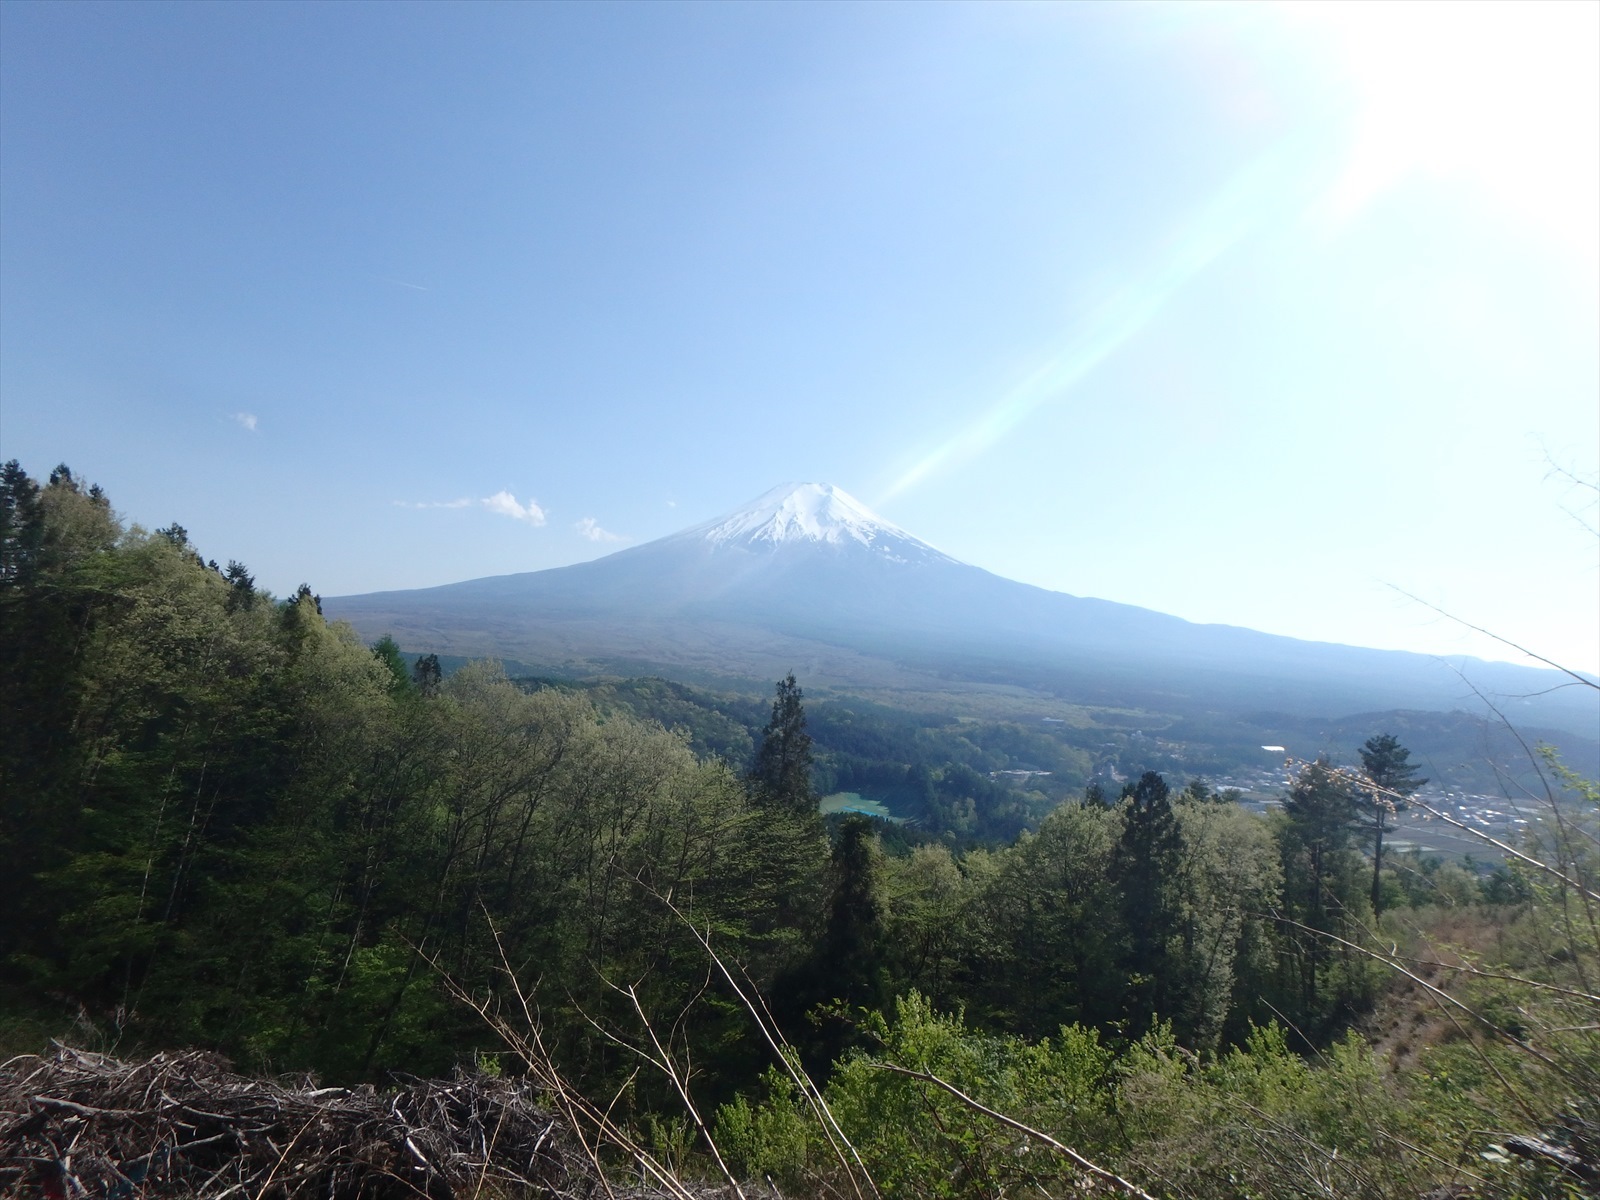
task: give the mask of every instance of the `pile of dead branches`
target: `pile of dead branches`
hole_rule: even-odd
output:
[[[321,1088],[308,1078],[296,1086],[238,1076],[219,1057],[199,1051],[157,1055],[139,1064],[59,1046],[48,1056],[22,1056],[0,1065],[0,1195],[131,1198],[143,1195],[341,1198],[507,1196],[588,1197],[604,1185],[573,1135],[524,1082],[464,1075],[451,1080],[412,1081],[394,1090]]]

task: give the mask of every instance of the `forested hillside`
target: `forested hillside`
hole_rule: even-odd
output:
[[[1146,770],[1118,789],[1092,784],[1093,757],[1065,740],[1000,723],[909,730],[926,757],[904,763],[881,751],[892,714],[836,701],[808,710],[792,677],[756,718],[733,700],[719,710],[657,681],[521,686],[491,662],[444,672],[324,620],[310,586],[283,600],[258,590],[244,565],[208,561],[177,525],[152,533],[122,526],[104,495],[59,467],[42,486],[11,462],[0,489],[0,815],[0,1013],[7,1052],[36,1051],[54,1033],[129,1053],[187,1046],[218,1049],[252,1072],[310,1071],[339,1084],[464,1069],[514,1074],[520,1061],[466,1000],[536,1027],[559,1071],[686,1174],[714,1173],[710,1141],[685,1114],[699,1113],[737,1178],[769,1178],[791,1194],[993,1197],[1111,1185],[1039,1136],[1042,1132],[1152,1196],[1334,1196],[1581,1195],[1596,1185],[1600,1081],[1600,934],[1594,787],[1545,764],[1555,802],[1529,842],[1491,873],[1383,851],[1381,836],[1420,780],[1401,743],[1372,728],[1359,761],[1300,763],[1276,813],[1256,816],[1199,783]],[[928,814],[924,833],[817,815],[817,792],[868,784],[905,789]],[[986,774],[1018,762],[1061,773],[1052,793],[1000,784]],[[682,1066],[680,1083],[642,1063],[636,1047]],[[950,1088],[1034,1131],[991,1120]],[[777,1058],[759,1029],[777,1031],[793,1052]]]

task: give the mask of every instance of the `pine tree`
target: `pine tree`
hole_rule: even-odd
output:
[[[1405,808],[1405,799],[1427,782],[1427,778],[1417,778],[1418,766],[1408,761],[1410,752],[1392,735],[1387,733],[1371,737],[1360,750],[1363,774],[1371,787],[1362,789],[1369,806],[1368,826],[1373,838],[1373,868],[1371,899],[1375,916],[1381,912],[1381,875],[1384,839],[1390,815]]]
[[[1306,932],[1293,938],[1302,945],[1300,992],[1303,1019],[1321,1019],[1322,975],[1328,946],[1323,935],[1333,932],[1343,914],[1347,897],[1340,880],[1348,874],[1356,801],[1344,776],[1323,756],[1302,768],[1282,802],[1287,821],[1284,848],[1285,905]]]
[[[832,887],[820,960],[826,965],[830,995],[851,1004],[873,1007],[884,1001],[885,982],[881,964],[885,909],[883,855],[870,818],[851,815],[841,823],[831,862]]]
[[[432,653],[419,657],[412,667],[412,682],[417,692],[426,699],[436,695],[442,682],[442,670],[437,654]]]
[[[812,764],[811,739],[807,733],[801,690],[791,672],[778,684],[769,722],[763,731],[750,778],[754,798],[759,804],[797,813],[815,813],[817,799],[811,779]]]
[[[25,580],[36,563],[44,535],[43,515],[40,500],[40,489],[13,458],[0,469],[0,584],[19,584]]]
[[[243,563],[230,559],[224,577],[229,585],[229,594],[227,602],[228,611],[248,611],[254,608],[257,598],[254,578]]]
[[[1119,889],[1121,913],[1128,940],[1124,963],[1129,982],[1128,1015],[1136,1025],[1166,1010],[1167,942],[1176,922],[1170,899],[1170,881],[1176,870],[1181,843],[1176,818],[1171,805],[1169,786],[1157,772],[1145,772],[1137,782],[1126,786],[1121,797],[1127,804],[1123,830],[1113,859],[1113,875]]]

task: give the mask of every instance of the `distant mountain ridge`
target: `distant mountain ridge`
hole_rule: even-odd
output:
[[[1060,593],[1006,579],[955,559],[881,518],[832,484],[787,484],[720,518],[583,564],[420,589],[325,599],[328,615],[349,620],[368,640],[390,632],[406,650],[512,658],[563,672],[770,679],[792,669],[814,686],[912,688],[1004,685],[1033,689],[1074,703],[1236,712],[1264,710],[1327,716],[1387,709],[1482,709],[1473,688],[1504,700],[1514,719],[1595,736],[1600,694],[1582,688],[1562,689],[1556,672],[1471,659],[1449,663],[1424,655],[1301,641],[1231,626],[1200,625],[1138,607]]]

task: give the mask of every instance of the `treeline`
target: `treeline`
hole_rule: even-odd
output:
[[[766,982],[806,953],[807,917],[820,909],[828,853],[817,816],[762,804],[724,763],[698,760],[672,733],[551,690],[527,694],[489,665],[416,677],[322,618],[309,587],[282,601],[257,590],[245,568],[204,562],[178,526],[152,533],[121,527],[104,496],[59,468],[42,488],[11,463],[0,482],[0,655],[0,785],[3,789],[0,960],[12,996],[62,998],[129,1043],[217,1046],[254,1068],[312,1068],[339,1079],[373,1078],[388,1068],[444,1072],[486,1040],[472,1015],[446,998],[442,972],[474,991],[500,987],[502,965],[546,981],[541,996],[573,1070],[604,1076],[610,1050],[575,1013],[604,1014],[615,998],[604,981],[639,978],[647,1003],[669,1006],[704,984],[690,932],[655,896],[671,897]]]
[[[1030,727],[1015,721],[963,720],[944,714],[898,709],[852,697],[828,697],[807,702],[808,734],[812,741],[814,786],[824,795],[845,790],[866,793],[912,823],[907,842],[940,840],[957,847],[1012,841],[1062,801],[1078,795],[1100,765],[1113,770],[1121,759],[1116,750],[1130,741],[1126,734],[1054,724]],[[602,712],[621,711],[682,733],[699,757],[717,756],[740,770],[750,763],[768,715],[764,703],[745,695],[722,693],[655,678],[593,681],[524,677],[514,681],[531,688],[555,688],[589,698]],[[1100,747],[1101,760],[1087,748],[1110,739],[1111,750]],[[1020,770],[1029,774],[1010,779],[998,773]]]
[[[181,528],[125,529],[102,494],[59,467],[42,486],[11,462],[0,477],[0,857],[0,1004],[78,1011],[108,1044],[217,1047],[251,1070],[312,1070],[339,1082],[498,1064],[502,1047],[452,988],[492,1007],[524,989],[561,1069],[667,1139],[687,1136],[667,1081],[645,1073],[625,1045],[642,1012],[659,1023],[668,1052],[692,1058],[701,1101],[726,1103],[720,1125],[749,1171],[816,1171],[817,1144],[780,1079],[752,1088],[771,1058],[709,966],[702,938],[746,974],[805,1063],[859,1109],[855,1133],[885,1165],[907,1154],[942,1172],[952,1151],[924,1122],[954,1118],[861,1064],[888,1052],[961,1074],[968,1088],[1083,1125],[1112,1154],[1135,1146],[1121,1096],[1130,1079],[1184,1079],[1187,1115],[1225,1104],[1223,1078],[1254,1078],[1256,1109],[1326,1094],[1327,1081],[1295,1056],[1311,1052],[1360,1075],[1371,1064],[1339,1040],[1394,976],[1361,946],[1384,910],[1505,904],[1526,915],[1542,881],[1505,869],[1483,882],[1455,868],[1382,853],[1390,813],[1420,781],[1394,738],[1372,737],[1358,772],[1305,764],[1275,814],[1258,818],[1198,783],[1176,789],[1149,771],[1113,794],[1093,785],[1032,824],[1007,790],[964,763],[883,765],[871,756],[871,721],[826,766],[836,787],[890,768],[931,807],[963,800],[990,822],[1015,821],[1011,841],[987,848],[898,842],[864,817],[824,825],[818,814],[809,716],[794,679],[784,680],[744,759],[737,711],[691,735],[571,688],[517,686],[489,663],[443,675],[430,657],[410,665],[387,640],[372,649],[324,618],[309,586],[282,600],[258,589],[245,566],[205,561]],[[908,1175],[896,1194],[1001,1195],[1006,1161],[991,1131],[970,1144],[963,1184],[923,1190]],[[685,705],[668,684],[636,687],[667,721]],[[1070,1111],[1050,1109],[1051,1088],[1084,1090]],[[1567,948],[1564,963],[1592,970],[1592,951]],[[695,737],[719,739],[728,754],[695,753]]]
[[[1014,845],[957,856],[938,843],[888,858],[864,828],[847,826],[830,855],[813,811],[809,733],[800,733],[806,777],[775,800],[718,758],[699,759],[663,728],[548,688],[526,693],[483,664],[442,679],[426,660],[409,670],[391,643],[370,650],[324,619],[309,587],[281,602],[258,591],[245,567],[204,562],[177,525],[154,533],[121,529],[105,497],[60,468],[41,489],[13,464],[5,468],[5,855],[26,869],[8,874],[4,961],[14,982],[71,998],[153,1040],[220,1045],[261,1063],[361,1077],[400,1061],[445,1067],[468,1033],[431,976],[441,969],[471,987],[491,987],[503,952],[514,966],[535,965],[563,1006],[604,1004],[603,979],[648,978],[666,1004],[696,978],[686,930],[651,893],[681,898],[765,984],[876,1007],[909,987],[1014,1033],[1046,1033],[1064,1018],[1141,1031],[1155,1017],[1173,1017],[1185,1039],[1209,1046],[1266,1014],[1261,996],[1320,1034],[1361,1005],[1367,985],[1337,957],[1303,955],[1266,915],[1281,906],[1308,921],[1359,906],[1354,853],[1310,816],[1279,831],[1200,793],[1170,798],[1163,780],[1147,773],[1122,799],[1066,804]],[[956,806],[1022,830],[1017,794],[955,763],[937,779],[913,765],[901,781],[931,810]],[[866,757],[833,768],[848,783],[876,769]]]

